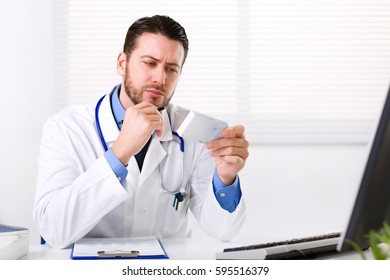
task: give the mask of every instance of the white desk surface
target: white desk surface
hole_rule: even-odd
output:
[[[220,242],[213,239],[209,239],[200,241],[189,238],[181,238],[179,239],[167,239],[161,241],[166,252],[170,259],[183,260],[190,259],[194,260],[211,259],[215,259],[216,252],[221,252],[224,248],[236,246],[228,242]],[[54,249],[47,245],[29,245],[29,253],[20,259],[47,260],[65,260],[70,258],[71,249]]]
[[[198,240],[191,238],[181,238],[179,239],[171,239],[161,240],[161,241],[166,252],[170,259],[175,260],[215,260],[217,252],[222,252],[224,248],[246,245],[241,243],[227,242],[222,242],[211,238]],[[23,260],[70,260],[71,249],[54,249],[47,245],[30,245],[28,254],[20,258]],[[327,257],[326,259],[334,259],[357,260],[361,259],[359,254],[354,252]]]

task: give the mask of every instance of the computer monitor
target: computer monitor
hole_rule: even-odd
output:
[[[390,142],[390,87],[389,89],[384,104],[382,112],[378,122],[377,128],[371,143],[370,151],[357,195],[347,227],[340,239],[337,250],[342,251],[349,251],[353,247],[346,241],[351,240],[355,242],[362,248],[369,248],[369,242],[367,235],[370,230],[379,230],[383,225],[386,220],[389,224],[390,212]]]

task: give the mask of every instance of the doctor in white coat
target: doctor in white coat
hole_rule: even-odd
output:
[[[114,88],[112,92],[101,98],[96,106],[72,106],[52,116],[44,126],[38,163],[37,189],[34,204],[33,218],[42,236],[53,248],[64,248],[84,237],[131,237],[155,235],[159,238],[183,237],[190,236],[189,208],[200,225],[207,233],[221,240],[231,239],[239,230],[243,223],[245,215],[245,205],[238,176],[238,172],[244,167],[248,152],[248,143],[244,135],[244,127],[239,125],[227,128],[222,133],[222,138],[205,144],[181,138],[175,131],[189,110],[168,103],[174,93],[188,50],[188,42],[184,28],[171,18],[164,16],[154,16],[139,19],[129,27],[123,51],[117,58],[117,72],[122,78],[122,83]]]

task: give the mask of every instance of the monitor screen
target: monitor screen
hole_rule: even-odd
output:
[[[348,225],[342,237],[338,246],[338,251],[347,251],[353,248],[346,240],[351,240],[355,242],[362,248],[369,248],[369,242],[367,235],[370,230],[378,230],[383,226],[383,222],[386,221],[389,223],[390,214],[389,210],[390,198],[390,95],[390,90],[389,88],[375,134],[372,140],[370,151],[355,202],[352,211]]]

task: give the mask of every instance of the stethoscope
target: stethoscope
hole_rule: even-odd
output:
[[[182,186],[184,179],[184,151],[185,145],[184,140],[176,131],[172,131],[172,135],[179,140],[180,150],[182,153],[183,164],[182,165],[181,180],[179,180],[179,186],[175,187],[176,188],[166,187],[163,183],[161,165],[159,163],[159,179],[161,187],[164,193],[170,194],[174,196],[173,202],[173,206],[177,211],[179,203],[183,201],[187,196],[186,189]],[[95,119],[97,131],[99,137],[102,145],[105,151],[109,150],[108,149],[104,136],[102,132],[100,123],[99,118],[99,112],[101,104],[104,99],[107,95],[103,95],[99,100],[95,108]],[[109,95],[111,97],[117,87],[115,87]],[[169,121],[170,119],[169,115],[168,113]]]

